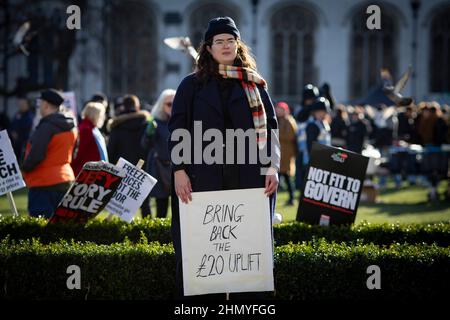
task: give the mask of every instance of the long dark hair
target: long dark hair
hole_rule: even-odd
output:
[[[206,82],[210,77],[214,76],[218,76],[218,64],[217,62],[208,51],[207,46],[211,47],[212,43],[212,39],[210,39],[205,42],[202,42],[198,50],[198,57],[195,70],[197,76],[202,82]],[[257,71],[256,61],[253,57],[250,52],[250,48],[241,40],[237,38],[237,55],[234,61],[233,65],[245,67]]]

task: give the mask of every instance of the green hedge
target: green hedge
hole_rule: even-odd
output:
[[[149,241],[157,241],[161,243],[171,243],[172,239],[170,229],[171,224],[169,219],[149,219],[137,220],[137,222],[128,223],[115,219],[110,221],[92,220],[87,225],[83,225],[72,223],[47,223],[47,220],[40,218],[35,218],[21,217],[17,218],[0,216],[0,239],[7,237],[14,240],[38,238],[43,243],[47,243],[56,242],[60,240],[69,240],[93,242],[99,244],[107,244],[123,242],[126,238],[132,242],[138,242],[143,232]]]
[[[450,246],[450,223],[420,224],[373,224],[365,222],[352,226],[333,226],[325,227],[296,222],[291,222],[274,226],[274,235],[277,245],[283,245],[291,242],[296,243],[300,243],[304,241],[309,241],[315,238],[324,238],[330,241],[350,243],[373,243],[379,245],[388,245],[392,243],[400,243],[419,244],[423,243],[430,244],[436,244],[440,246]]]
[[[133,244],[126,242],[109,245],[100,245],[89,243],[61,242],[43,245],[37,240],[22,240],[14,245],[6,239],[0,243],[0,281],[2,285],[0,299],[122,299],[166,299],[172,297],[174,285],[174,267],[175,262],[172,245],[149,244],[143,243]],[[82,288],[78,290],[67,290],[66,282],[69,275],[65,272],[70,265],[78,265],[81,270],[81,282]]]
[[[166,219],[150,219],[138,220],[129,224],[118,220],[108,221],[93,220],[85,226],[74,224],[47,224],[47,220],[23,217],[15,219],[11,217],[0,217],[0,239],[8,236],[12,239],[24,239],[39,238],[41,242],[48,243],[57,241],[61,239],[94,242],[98,244],[109,244],[123,241],[127,238],[133,242],[138,242],[142,231],[150,241],[157,241],[161,243],[171,243],[170,220]],[[372,243],[380,245],[387,245],[395,242],[412,244],[419,243],[436,244],[440,246],[450,246],[450,223],[441,223],[425,225],[413,224],[409,225],[391,224],[377,224],[363,223],[350,227],[340,226],[320,227],[297,222],[274,225],[274,234],[276,245],[283,245],[290,242],[299,243],[317,238],[324,238],[330,241],[353,243]]]
[[[377,246],[372,244],[356,245],[329,243],[323,240],[319,240],[309,244],[291,244],[278,247],[275,251],[276,266],[275,271],[276,287],[279,298],[289,300],[313,300],[336,299],[355,300],[390,299],[402,300],[421,299],[436,299],[440,300],[450,296],[450,248],[444,248],[433,245],[411,245],[395,243],[389,246]],[[366,283],[368,278],[367,269],[371,265],[376,265],[380,267],[381,273],[381,290],[368,290]]]
[[[5,239],[0,242],[0,282],[2,286],[0,298],[11,299],[171,299],[174,287],[174,255],[171,245],[161,245],[157,243],[147,243],[144,236],[140,243],[134,244],[128,241],[110,245],[99,245],[90,243],[62,242],[45,245],[35,240],[22,240],[18,242]],[[418,245],[396,244],[386,247],[369,244],[352,245],[331,243],[322,239],[300,244],[290,244],[275,248],[275,299],[296,300],[343,299],[347,300],[384,299],[442,299],[450,295],[450,248],[445,248],[434,245]],[[81,267],[81,290],[67,290],[66,285],[67,276],[66,268],[73,264]],[[369,276],[366,272],[368,265],[378,265],[381,269],[381,290],[368,290],[365,282]]]

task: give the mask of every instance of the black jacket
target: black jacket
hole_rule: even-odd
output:
[[[145,153],[140,143],[141,138],[146,126],[149,115],[147,111],[143,110],[143,111],[134,112],[120,115],[112,119],[108,125],[111,131],[107,145],[109,160],[114,165],[119,159],[121,157],[133,164],[137,164],[140,159],[145,159]]]
[[[224,108],[226,108],[234,129],[241,129],[245,131],[254,128],[253,119],[246,95],[244,90],[238,81],[233,84],[228,103],[223,107],[218,79],[212,78],[204,85],[200,85],[196,79],[195,74],[191,74],[184,79],[179,86],[173,104],[172,115],[169,121],[169,131],[172,135],[176,129],[186,129],[190,131],[193,138],[194,131],[192,125],[193,121],[202,121],[202,134],[208,129],[217,129],[223,132],[227,124]],[[175,170],[183,167],[189,175],[194,192],[201,191],[212,191],[223,190],[224,186],[223,175],[223,164],[207,164],[202,160],[202,164],[194,164],[191,158],[191,164],[186,165],[172,164]],[[246,164],[238,164],[238,181],[236,189],[265,187],[265,176],[261,174],[260,170],[263,165],[259,163],[253,165],[246,160]],[[266,90],[258,86],[265,109],[267,118],[268,140],[268,146],[271,146],[270,135],[270,129],[277,129],[278,125],[273,105]],[[178,141],[169,141],[169,153],[177,145]],[[204,141],[202,145],[202,151],[211,143]],[[279,140],[273,143],[278,146],[276,152],[280,153]],[[246,147],[246,157],[248,158],[248,151],[249,145],[247,140]],[[278,161],[274,166],[279,170],[279,156]]]

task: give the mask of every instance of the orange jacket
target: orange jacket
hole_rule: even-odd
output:
[[[28,187],[39,187],[50,186],[66,182],[75,181],[74,173],[70,165],[74,148],[77,140],[77,133],[75,124],[72,118],[67,117],[60,113],[56,113],[45,117],[40,122],[27,145],[23,166],[24,176],[25,181]]]

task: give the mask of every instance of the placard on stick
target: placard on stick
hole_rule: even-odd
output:
[[[61,201],[52,217],[49,222],[70,221],[81,223],[85,223],[90,219],[94,218],[97,214],[101,212],[111,198],[125,174],[124,170],[104,161],[90,162],[85,163],[82,170],[78,175],[75,182],[72,185]]]
[[[8,135],[6,130],[2,130],[0,133],[0,195],[1,195],[17,190],[26,186],[24,181],[14,152]]]
[[[25,187],[26,185],[21,174],[17,160],[14,152],[8,135],[6,130],[2,130],[0,133],[0,195],[6,194],[10,205],[11,210],[14,216],[18,216],[17,210],[12,193],[12,191]]]
[[[250,292],[255,291],[274,291],[273,268],[273,259],[269,199],[264,193],[263,187],[255,189],[234,190],[192,193],[192,202],[185,204],[180,200],[180,213],[181,235],[184,294],[188,296],[211,293]]]
[[[369,158],[360,155],[344,149],[326,146],[318,143],[314,143],[312,148],[309,166],[306,173],[297,214],[297,220],[313,224],[327,225],[332,224],[349,224],[354,223],[358,206]]]
[[[157,182],[157,180],[147,173],[121,157],[116,166],[125,170],[126,174],[111,199],[106,206],[106,210],[111,213],[119,216],[124,221],[130,222],[133,218],[145,199]]]

